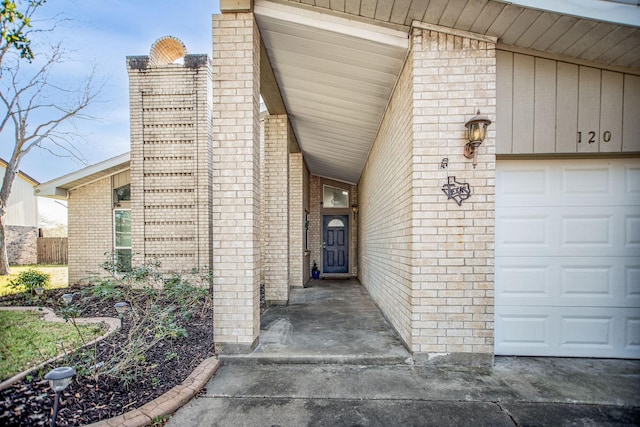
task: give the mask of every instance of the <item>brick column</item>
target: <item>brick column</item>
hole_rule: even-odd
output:
[[[289,207],[288,122],[286,115],[265,116],[264,123],[264,181],[262,186],[264,193],[264,205],[261,212],[266,226],[262,232],[264,240],[263,245],[262,261],[265,289],[265,298],[268,304],[286,304],[288,300],[289,286],[289,222],[288,211]]]
[[[160,260],[162,272],[178,272],[211,267],[211,252],[210,190],[211,182],[211,69],[207,55],[185,55],[183,65],[154,63],[149,56],[133,56],[127,58],[130,88],[131,140],[131,162],[132,250],[135,264]]]
[[[252,13],[225,13],[213,17],[213,267],[214,297],[214,337],[217,351],[221,353],[235,353],[250,352],[257,343],[260,326],[259,309],[259,277],[260,265],[259,224],[260,203],[259,148],[260,44],[259,33]]]
[[[304,241],[305,227],[304,188],[304,163],[302,153],[291,153],[289,156],[289,261],[289,282],[291,286],[302,287],[307,279],[304,275]]]
[[[480,147],[477,168],[473,169],[471,161],[463,156],[463,146],[466,141],[464,123],[479,110],[495,120],[496,106],[496,78],[495,45],[490,39],[472,34],[446,34],[415,27],[412,34],[413,100],[413,166],[412,178],[414,214],[413,225],[412,335],[411,346],[416,355],[425,355],[427,360],[468,364],[491,364],[493,359],[494,262],[495,126],[490,127],[488,137]],[[471,187],[471,197],[459,205],[444,194],[442,188],[452,176]],[[448,158],[448,168],[442,169],[440,165],[443,158]]]

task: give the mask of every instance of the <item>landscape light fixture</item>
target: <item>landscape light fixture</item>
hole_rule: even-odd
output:
[[[464,156],[473,159],[473,166],[475,170],[477,163],[477,150],[484,140],[486,136],[487,127],[491,124],[491,120],[486,116],[481,115],[479,110],[477,110],[477,114],[465,123],[465,127],[467,128],[467,137],[469,142],[464,146]]]
[[[54,407],[51,422],[51,427],[56,427],[56,421],[59,405],[59,397],[61,392],[67,388],[70,383],[72,378],[75,374],[75,370],[71,367],[64,366],[55,368],[45,375],[45,379],[49,381],[50,386],[55,393]]]
[[[74,294],[72,293],[66,293],[68,294],[63,294],[62,297],[61,297],[65,304],[68,305],[73,301]]]
[[[114,307],[118,314],[120,321],[120,327],[122,328],[123,317],[124,315],[127,311],[130,305],[126,302],[119,302],[114,305]]]
[[[42,287],[36,287],[35,289],[34,287],[34,292],[35,292],[37,296],[39,296],[43,295],[44,291],[44,288]]]

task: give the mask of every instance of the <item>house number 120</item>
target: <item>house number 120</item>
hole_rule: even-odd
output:
[[[592,144],[596,142],[596,132],[594,131],[590,131],[587,133],[588,137],[587,143]],[[609,142],[611,139],[611,135],[612,137],[611,131],[606,131],[604,132],[603,133],[602,140],[605,142]],[[577,132],[578,136],[578,143],[582,143],[582,132],[578,131],[580,132]]]

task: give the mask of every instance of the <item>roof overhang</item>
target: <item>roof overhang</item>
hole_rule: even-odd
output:
[[[67,200],[69,191],[74,189],[91,183],[103,178],[111,176],[130,168],[130,152],[118,156],[90,166],[44,183],[34,187],[34,191],[35,195],[50,198]]]
[[[264,52],[273,75],[271,84],[262,83],[262,95],[271,114],[288,114],[311,174],[357,184],[408,52],[409,33],[414,22],[422,23],[422,28],[433,28],[454,34],[469,33],[495,41],[502,47],[544,52],[559,58],[565,57],[607,66],[613,69],[626,69],[640,73],[640,7],[618,2],[598,0],[522,0],[509,2],[492,0],[450,0],[326,1],[315,1],[315,7],[296,0],[255,0],[253,8],[262,38]],[[269,91],[280,94],[282,99],[272,103]]]
[[[308,166],[314,174],[352,183],[357,182],[376,134],[392,91],[404,62],[408,48],[408,33],[309,10],[258,0],[254,10],[266,51],[296,136]],[[265,102],[269,107],[268,97],[262,91]]]

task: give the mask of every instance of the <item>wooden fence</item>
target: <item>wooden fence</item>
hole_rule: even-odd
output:
[[[38,264],[61,264],[66,265],[68,262],[68,239],[65,237],[39,237],[37,240],[37,260]]]

